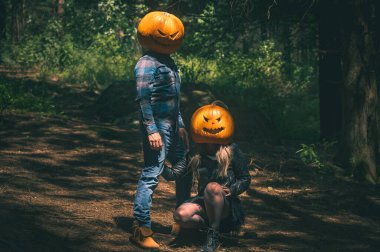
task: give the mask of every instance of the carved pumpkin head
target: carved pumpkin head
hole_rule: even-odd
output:
[[[170,54],[178,50],[182,43],[184,34],[184,27],[180,19],[174,15],[166,12],[155,11],[149,13],[143,17],[138,26],[137,31],[138,38],[140,43],[142,47],[155,52],[165,54]]]
[[[227,109],[221,106],[217,105],[217,102],[213,102],[212,104],[203,106],[196,110],[193,115],[191,121],[191,137],[195,143],[206,143],[223,144],[227,144],[231,143],[234,131],[234,123],[233,119],[231,115]]]

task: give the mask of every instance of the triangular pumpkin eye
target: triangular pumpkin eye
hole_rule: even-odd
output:
[[[158,33],[159,31],[160,35],[165,36],[167,35],[159,29],[158,28]]]
[[[179,32],[178,31],[170,35],[171,38],[174,38]]]
[[[219,123],[221,121],[221,117],[220,117],[216,119]]]
[[[209,119],[203,115],[204,120],[207,122],[209,121]]]

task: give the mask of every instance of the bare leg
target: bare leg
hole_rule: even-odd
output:
[[[210,227],[214,230],[219,230],[220,224],[223,218],[228,216],[229,212],[229,203],[225,197],[225,193],[223,190],[221,185],[215,182],[210,182],[206,187],[204,194],[206,211],[208,218]]]
[[[184,204],[180,205],[174,213],[173,216],[175,220],[181,227],[186,228],[198,228],[204,226],[204,220],[201,216],[204,211],[200,205],[193,203],[182,203]]]

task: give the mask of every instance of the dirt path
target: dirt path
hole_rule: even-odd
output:
[[[142,251],[128,242],[132,214],[133,196],[142,163],[139,132],[136,128],[125,129],[108,124],[98,122],[91,117],[90,106],[96,97],[82,90],[67,87],[58,93],[56,102],[65,112],[65,117],[49,117],[33,113],[8,113],[0,129],[0,251]],[[337,179],[329,172],[321,172],[301,165],[294,157],[294,149],[290,147],[251,145],[240,141],[242,149],[256,161],[250,168],[253,179],[251,187],[242,197],[247,214],[247,220],[241,237],[237,240],[225,239],[221,251],[380,251],[380,188],[358,184],[344,179]],[[161,251],[198,251],[202,237],[185,246],[174,248],[168,245],[172,238],[169,234],[172,221],[171,212],[174,206],[174,184],[161,179],[153,200],[153,226],[157,239],[162,245]]]

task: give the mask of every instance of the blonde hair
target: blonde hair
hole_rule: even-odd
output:
[[[227,176],[227,171],[230,165],[232,158],[232,149],[230,145],[221,145],[216,153],[216,158],[218,165],[218,176],[223,178]],[[190,160],[188,166],[192,169],[193,173],[193,188],[192,186],[193,191],[196,191],[198,183],[199,177],[199,172],[198,170],[201,164],[201,154],[197,154],[190,158]]]

